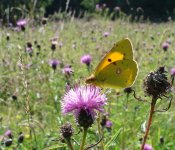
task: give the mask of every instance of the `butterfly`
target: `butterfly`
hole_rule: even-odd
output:
[[[114,44],[114,45],[110,51],[105,55],[97,66],[95,70],[85,81],[88,84],[90,84],[98,86],[102,88],[121,88],[130,87],[134,82],[137,76],[138,70],[138,66],[136,61],[134,60],[133,55],[133,49],[131,41],[127,38],[125,38],[118,42]]]

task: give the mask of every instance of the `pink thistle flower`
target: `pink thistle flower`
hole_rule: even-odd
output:
[[[17,26],[21,27],[26,25],[27,23],[28,22],[24,19],[19,20],[17,22]]]
[[[13,136],[12,135],[12,131],[10,130],[8,130],[3,134],[7,137],[12,138]]]
[[[51,60],[50,59],[49,63],[54,70],[56,70],[58,64],[60,64],[60,61],[59,61],[55,59]]]
[[[103,35],[104,37],[108,37],[109,36],[109,32],[104,32]]]
[[[170,71],[171,76],[175,76],[175,68],[171,68]]]
[[[17,26],[23,31],[25,31],[25,27],[27,23],[28,22],[24,19],[22,19],[17,22]]]
[[[169,47],[169,43],[168,42],[164,42],[162,45],[163,50],[166,51],[167,51]]]
[[[102,6],[103,6],[103,9],[106,8],[106,4],[104,2]]]
[[[108,128],[111,128],[113,124],[112,123],[111,121],[107,120],[105,125],[107,129]]]
[[[73,72],[72,68],[70,67],[72,66],[65,66],[63,69],[63,74],[64,74],[69,77],[69,75],[70,77]]]
[[[33,48],[31,47],[26,47],[26,52],[28,53],[32,53],[33,52]]]
[[[96,11],[101,11],[102,10],[100,4],[96,4]]]
[[[88,54],[81,57],[81,63],[83,63],[87,65],[88,67],[90,64],[92,59],[91,55]]]
[[[145,150],[153,150],[152,146],[148,144],[145,144],[144,149]]]
[[[81,86],[78,85],[66,92],[62,100],[61,105],[62,113],[65,114],[70,113],[74,113],[77,121],[79,125],[87,128],[91,126],[92,125],[96,115],[96,111],[103,111],[103,107],[106,103],[107,98],[106,97],[104,94],[102,94],[100,89],[96,87],[91,85]]]
[[[118,6],[117,5],[114,9],[114,11],[119,12],[121,11],[121,8]]]

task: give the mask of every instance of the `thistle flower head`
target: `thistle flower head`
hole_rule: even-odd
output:
[[[113,124],[112,123],[110,120],[107,120],[106,122],[106,126],[105,124],[106,128],[111,128]]]
[[[106,97],[104,94],[102,94],[100,89],[96,87],[91,85],[81,86],[78,85],[66,92],[61,103],[62,113],[65,114],[73,112],[75,114],[76,120],[80,126],[86,128],[90,127],[93,123],[94,119],[95,119],[96,111],[103,111],[103,107],[106,103],[107,98]]]
[[[156,71],[152,72],[149,73],[145,79],[144,82],[145,93],[150,96],[151,96],[155,99],[156,99],[167,93],[171,88],[171,84],[169,83],[167,79],[167,75],[164,67],[159,67]]]
[[[162,45],[163,50],[166,51],[167,51],[169,47],[169,43],[168,42],[164,42]]]
[[[18,143],[23,143],[24,139],[24,136],[22,132],[20,132],[18,138]]]
[[[145,150],[153,150],[152,146],[148,144],[145,144],[144,149]]]
[[[67,140],[70,140],[71,136],[73,135],[74,131],[70,123],[68,123],[64,124],[62,127],[61,125],[60,131],[63,138]]]
[[[28,22],[24,19],[21,19],[17,21],[17,26],[21,27],[26,25],[27,23]]]
[[[81,57],[81,63],[83,63],[87,65],[88,67],[90,64],[92,59],[91,55],[88,54]]]
[[[19,20],[17,22],[17,26],[23,31],[25,31],[25,27],[27,23],[28,22],[24,19]]]
[[[118,6],[117,5],[114,9],[115,12],[120,12],[121,10],[122,9]]]
[[[59,61],[55,59],[51,60],[50,59],[49,63],[54,70],[56,70],[58,64],[60,64],[60,61]]]
[[[171,68],[170,73],[173,78],[175,75],[175,68]]]
[[[7,130],[4,134],[5,136],[11,138],[11,140],[13,136],[12,135],[12,131],[11,130]]]
[[[104,37],[108,37],[109,36],[109,32],[104,32],[103,35]]]
[[[70,75],[74,72],[73,71],[70,65],[66,66],[63,68],[63,74],[65,74],[65,76],[70,77],[68,76],[72,76]]]

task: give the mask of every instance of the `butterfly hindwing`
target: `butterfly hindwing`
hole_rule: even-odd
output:
[[[98,76],[96,76],[96,85],[100,86],[101,87],[118,88],[123,88],[128,87],[132,85],[137,75],[137,69],[138,71],[137,64],[134,60],[120,60],[112,63],[107,66],[99,72]]]

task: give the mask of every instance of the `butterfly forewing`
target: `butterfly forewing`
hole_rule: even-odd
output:
[[[107,66],[113,62],[115,62],[119,60],[129,59],[133,59],[133,56],[132,45],[129,39],[125,38],[127,39],[124,39],[120,41],[115,44],[114,45],[112,49],[106,54],[98,65],[96,69],[95,70],[94,74],[95,76],[99,74],[100,71],[101,73],[101,69],[102,70]]]

